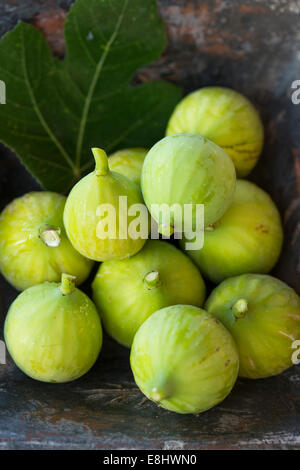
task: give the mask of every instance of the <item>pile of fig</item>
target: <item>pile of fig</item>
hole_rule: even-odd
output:
[[[10,307],[4,324],[4,335],[7,348],[16,365],[31,378],[47,382],[66,382],[79,378],[94,365],[102,346],[102,327],[117,342],[131,349],[130,362],[135,381],[144,394],[161,407],[180,413],[200,413],[220,403],[231,391],[238,376],[253,379],[276,375],[292,366],[295,341],[300,340],[300,299],[294,290],[281,281],[269,275],[281,253],[283,238],[281,218],[274,202],[264,190],[244,179],[257,162],[263,147],[263,125],[255,108],[244,96],[230,89],[219,87],[206,87],[190,94],[177,105],[169,121],[165,136],[150,149],[135,148],[121,150],[108,157],[103,149],[92,148],[96,169],[76,183],[68,197],[45,191],[29,193],[11,202],[0,215],[0,272],[15,288],[22,291]],[[94,262],[100,262],[91,283],[93,300],[76,287],[90,278]],[[208,292],[203,279],[218,285]],[[108,208],[113,208],[115,224],[111,224]],[[203,208],[203,223],[199,225],[199,207]]]

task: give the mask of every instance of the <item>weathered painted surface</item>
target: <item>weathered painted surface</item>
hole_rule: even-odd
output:
[[[244,448],[291,448],[300,447],[299,422],[300,396],[300,376],[295,368],[288,372],[272,379],[257,381],[239,380],[232,394],[218,407],[198,416],[178,415],[156,407],[156,405],[145,399],[135,386],[128,365],[128,351],[116,345],[106,337],[104,350],[99,361],[87,376],[72,384],[60,385],[35,382],[25,377],[10,361],[6,367],[0,366],[0,448],[104,448],[161,449],[174,448],[178,449],[227,448],[235,449]]]
[[[232,394],[220,406],[199,416],[180,416],[158,408],[144,398],[135,386],[128,363],[128,351],[106,338],[100,360],[87,376],[72,384],[62,385],[49,385],[35,382],[24,376],[9,360],[7,366],[0,365],[0,448],[137,448],[161,449],[246,448],[300,448],[300,375],[298,366],[275,378],[256,381],[239,380]],[[290,97],[290,86],[293,80],[300,79],[300,38],[298,33],[300,17],[300,1],[274,0],[239,1],[235,0],[158,0],[159,7],[167,27],[169,44],[162,58],[156,63],[138,72],[136,82],[161,77],[182,85],[186,92],[208,84],[218,84],[232,87],[244,93],[254,101],[262,114],[266,131],[266,145],[260,161],[251,178],[270,192],[281,210],[285,226],[285,246],[275,273],[300,292],[300,106],[292,105]],[[62,56],[64,52],[62,26],[67,11],[72,1],[7,0],[0,3],[0,36],[13,27],[19,19],[33,23],[42,30],[57,55]],[[0,208],[16,196],[38,187],[14,156],[0,146]],[[17,292],[0,278],[2,297],[1,327],[9,304]]]

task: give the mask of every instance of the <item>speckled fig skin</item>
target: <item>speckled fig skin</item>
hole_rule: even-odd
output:
[[[157,310],[170,305],[185,303],[201,307],[205,298],[205,286],[201,274],[191,260],[179,250],[167,242],[155,240],[149,240],[140,252],[127,260],[115,261],[107,261],[101,264],[92,285],[94,301],[100,313],[105,329],[115,340],[124,345],[130,347],[136,332],[143,322],[153,313]]]
[[[203,310],[189,305],[178,305],[165,308],[156,312],[147,319],[139,329],[134,339],[132,347],[130,361],[135,380],[138,386],[147,397],[166,409],[180,413],[200,413],[220,403],[230,392],[233,387],[237,377],[239,365],[238,353],[233,339],[229,333],[217,319]]]
[[[245,180],[237,180],[235,196],[230,207],[220,220],[205,229],[204,238],[204,245],[202,249],[186,251],[200,269],[204,276],[217,284],[226,278],[245,273],[268,273],[274,266],[277,261],[281,251],[283,239],[283,233],[280,215],[274,203],[267,193],[254,184]],[[184,239],[180,246],[185,247]]]
[[[146,156],[148,150],[141,148],[131,148],[118,151],[109,156],[109,166],[110,170],[119,173],[123,175],[140,186],[140,182],[143,163]]]
[[[184,210],[184,204],[192,204],[193,210],[192,224],[194,230],[195,224],[195,209],[197,204],[204,204],[204,221],[206,226],[216,222],[225,212],[231,203],[234,194],[236,177],[233,163],[226,153],[215,144],[200,136],[189,134],[178,134],[165,137],[153,146],[148,153],[143,165],[141,183],[144,200],[152,216],[158,223],[160,232],[163,233],[163,229],[168,223],[160,217],[159,211],[152,205],[157,204],[167,204],[171,206],[178,203]],[[171,214],[171,229],[180,224],[181,220],[173,210]]]
[[[300,339],[300,299],[294,290],[281,281],[268,275],[258,274],[243,274],[243,275],[227,279],[214,289],[207,301],[205,307],[208,311],[221,321],[234,337],[239,351],[240,361],[240,376],[253,379],[262,378],[277,375],[292,366],[293,342]]]
[[[64,212],[64,222],[69,239],[75,248],[84,256],[93,260],[100,261],[128,258],[138,252],[144,245],[147,237],[134,239],[130,236],[128,229],[135,216],[128,216],[126,221],[126,213],[121,221],[119,217],[119,210],[120,196],[127,197],[127,208],[135,204],[143,205],[145,210],[144,215],[147,220],[149,216],[143,202],[142,195],[139,187],[123,175],[110,171],[108,167],[108,160],[104,151],[100,149],[93,149],[96,162],[95,170],[80,180],[73,188],[68,196]],[[98,211],[103,204],[108,204],[114,207],[116,214],[116,234],[110,232],[106,238],[100,238],[98,229],[102,219]],[[123,230],[124,238],[120,237],[119,230]]]
[[[225,150],[231,158],[234,163],[238,177],[246,177],[255,165],[262,150],[264,137],[264,132],[261,120],[255,108],[248,99],[236,91],[222,87],[204,87],[186,96],[176,107],[169,121],[166,133],[167,135],[184,132],[197,134],[207,138],[214,142]]]
[[[99,315],[93,302],[82,292],[74,286],[75,280],[73,276],[62,275],[62,283],[51,283],[47,282],[30,288],[21,293],[12,304],[7,315],[4,328],[4,334],[6,346],[16,365],[27,375],[37,380],[56,383],[72,381],[82,376],[93,366],[101,349],[102,343],[102,329]]]
[[[63,214],[66,198],[56,193],[42,192],[32,192],[16,199],[9,204],[0,215],[0,270],[4,277],[18,290],[22,290],[45,281],[59,282],[62,272],[69,272],[76,276],[78,286],[88,277],[94,262],[85,258],[74,249],[66,234],[63,222]]]

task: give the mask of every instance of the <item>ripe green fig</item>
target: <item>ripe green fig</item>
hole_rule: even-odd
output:
[[[110,171],[108,165],[108,159],[106,153],[99,149],[93,149],[96,165],[95,170],[79,181],[73,188],[68,196],[64,212],[64,222],[68,236],[72,244],[83,256],[98,261],[102,261],[114,259],[123,259],[133,255],[139,251],[145,243],[148,232],[135,235],[136,219],[141,220],[141,226],[148,228],[148,213],[144,204],[139,187],[123,175]],[[139,218],[129,214],[132,208],[136,208],[140,214]]]
[[[167,234],[173,231],[181,231],[183,218],[182,214],[186,212],[187,208],[191,209],[190,220],[192,230],[196,228],[197,224],[196,217],[198,205],[204,204],[204,222],[206,226],[215,222],[225,213],[231,202],[234,194],[236,177],[233,163],[225,152],[215,144],[200,136],[189,134],[178,134],[165,137],[153,146],[148,153],[143,165],[141,183],[144,200],[152,216],[158,224],[160,233]],[[165,212],[161,210],[161,205],[166,205],[171,209],[167,217]]]
[[[143,163],[148,152],[149,151],[143,148],[130,148],[117,151],[114,154],[110,155],[108,161],[110,170],[121,174],[125,176],[139,186],[141,182],[141,175]],[[157,225],[155,221],[149,219],[149,225],[153,223],[153,233],[157,232]]]
[[[294,341],[300,340],[300,299],[294,290],[281,281],[268,275],[258,274],[245,274],[225,280],[214,289],[206,303],[206,309],[223,323],[233,336],[238,347],[240,359],[240,376],[254,379],[272,376],[280,373],[292,365],[293,348],[296,347]]]
[[[147,397],[166,409],[180,413],[200,413],[220,403],[230,392],[233,387],[237,377],[239,365],[238,353],[233,339],[229,333],[217,319],[203,310],[189,305],[178,305],[161,309],[149,317],[139,329],[134,339],[131,352],[131,365],[135,380],[138,386]]]
[[[16,288],[21,290],[46,281],[59,282],[62,272],[69,272],[76,276],[78,284],[82,283],[88,276],[93,266],[93,262],[85,258],[75,250],[67,237],[63,223],[63,213],[66,200],[64,196],[55,193],[54,192],[32,192],[16,199],[7,206],[0,216],[0,270],[4,277]]]
[[[206,228],[204,234],[204,245],[202,249],[186,251],[187,253],[199,267],[202,273],[211,281],[218,283],[227,278],[245,273],[268,273],[274,266],[280,254],[283,240],[283,232],[279,213],[273,201],[267,193],[254,184],[245,180],[238,180],[234,199],[230,207],[220,220]],[[184,248],[185,240],[179,243]]]
[[[94,364],[99,354],[102,344],[102,329],[99,315],[94,304],[85,294],[75,287],[75,276],[63,274],[61,283],[51,283],[47,282],[29,288],[20,294],[12,304],[5,319],[4,334],[7,348],[17,366],[26,374],[34,379],[46,382],[66,382],[74,380],[85,374]]]
[[[141,173],[144,160],[148,151],[148,150],[141,148],[132,148],[120,150],[109,156],[109,166],[110,170],[121,174],[125,176],[129,179],[134,182],[138,185],[140,185]]]
[[[197,134],[207,138],[214,142],[225,150],[231,158],[234,163],[238,177],[246,177],[255,165],[262,150],[264,137],[264,132],[261,120],[255,108],[248,99],[236,91],[222,87],[211,87],[203,88],[189,94],[177,105],[169,121],[167,128],[166,135],[180,133],[184,132]]]
[[[143,322],[153,313],[157,310],[170,305],[179,304],[189,304],[199,306],[203,304],[205,296],[205,285],[199,271],[190,259],[174,246],[164,241],[149,240],[140,252],[127,260],[113,261],[107,261],[101,264],[92,285],[93,289],[93,299],[100,313],[105,329],[115,340],[124,345],[130,347],[136,332]]]

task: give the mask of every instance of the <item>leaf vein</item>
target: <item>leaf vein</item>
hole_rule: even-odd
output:
[[[51,139],[59,150],[62,155],[71,168],[75,168],[73,163],[72,160],[67,153],[50,128],[47,123],[42,114],[37,104],[35,96],[32,88],[29,79],[26,61],[26,57],[24,45],[24,34],[22,29],[22,63],[25,82],[32,104],[37,116],[40,121],[42,126]]]
[[[100,76],[102,68],[105,62],[107,56],[116,38],[125,15],[126,9],[128,4],[128,0],[125,0],[124,5],[113,32],[108,41],[106,45],[105,50],[100,59],[98,63],[90,85],[86,98],[81,119],[80,124],[77,143],[76,156],[76,167],[80,167],[80,160],[82,149],[84,135],[88,117],[89,110],[96,86]]]

